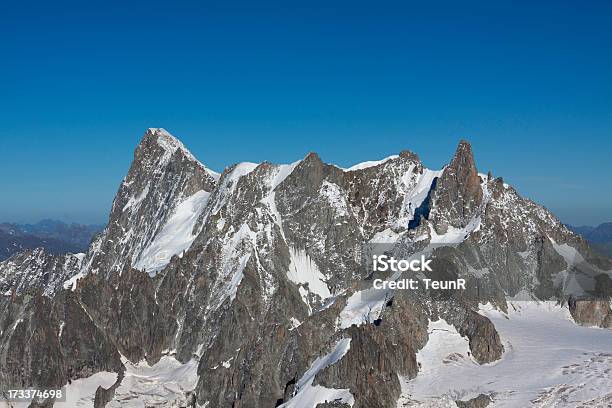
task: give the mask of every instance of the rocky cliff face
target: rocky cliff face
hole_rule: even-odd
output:
[[[138,265],[140,269],[153,274],[165,265],[171,257],[186,249],[186,242],[172,242],[173,229],[162,235],[163,229],[170,221],[174,221],[177,228],[195,227],[193,219],[179,217],[185,213],[197,218],[197,212],[202,211],[208,196],[215,186],[217,174],[203,167],[179,141],[162,129],[149,129],[134,153],[134,161],[120,187],[112,206],[108,224],[103,232],[92,244],[85,261],[87,271],[108,276],[115,272],[121,273],[124,267]],[[155,239],[167,241],[164,250],[154,251],[161,247]],[[197,231],[191,230],[191,235],[197,235]],[[178,215],[178,219],[171,219],[172,215]]]
[[[521,197],[502,180],[478,174],[470,145],[462,141],[449,165],[437,172],[426,168],[412,152],[344,169],[325,163],[315,153],[289,165],[239,163],[218,175],[197,161],[180,142],[162,129],[150,129],[134,153],[134,161],[115,198],[107,227],[83,257],[56,257],[33,251],[0,263],[0,284],[4,295],[0,300],[0,386],[51,386],[106,371],[121,373],[112,391],[99,390],[97,405],[113,404],[113,398],[147,398],[123,385],[136,363],[161,364],[169,356],[192,368],[193,386],[165,397],[167,406],[179,401],[206,407],[302,407],[321,406],[394,407],[402,392],[400,379],[418,376],[417,352],[428,342],[428,322],[443,319],[467,339],[475,364],[497,361],[504,351],[498,333],[488,318],[476,312],[479,303],[490,302],[503,309],[508,296],[568,299],[567,282],[573,270],[588,271],[602,294],[612,263],[594,252],[543,208]],[[380,244],[397,254],[427,253],[447,276],[466,278],[469,290],[442,299],[423,291],[376,292],[371,290],[371,272],[363,266],[367,246]],[[610,325],[609,304],[572,304],[577,321]]]
[[[449,227],[464,228],[477,216],[481,213],[484,197],[481,178],[478,174],[470,145],[465,141],[461,141],[451,162],[443,171],[436,184],[432,198],[432,219],[438,234],[446,234]]]
[[[38,290],[47,295],[51,295],[64,286],[65,282],[73,276],[81,267],[84,254],[53,255],[45,252],[42,248],[27,250],[15,255],[8,260],[0,263],[0,293],[13,296],[19,293]]]

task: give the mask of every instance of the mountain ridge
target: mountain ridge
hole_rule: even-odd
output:
[[[196,379],[195,389],[182,384],[166,396],[168,404],[193,402],[201,406],[229,407],[310,406],[325,406],[325,398],[354,407],[393,407],[406,394],[402,384],[418,375],[417,353],[429,342],[428,323],[443,319],[468,341],[470,362],[480,365],[500,360],[506,350],[493,322],[478,309],[485,302],[507,311],[507,297],[528,296],[568,303],[567,283],[577,268],[608,276],[612,261],[593,252],[585,240],[570,231],[545,208],[523,198],[501,179],[478,173],[470,145],[462,140],[451,162],[441,170],[428,170],[416,155],[405,153],[345,170],[324,162],[314,152],[293,164],[237,163],[216,177],[166,131],[149,129],[136,149],[133,162],[114,199],[108,224],[81,260],[66,268],[52,255],[47,268],[38,268],[40,254],[26,254],[16,261],[0,263],[1,314],[0,357],[6,368],[0,371],[0,386],[26,380],[37,385],[56,385],[108,372],[117,373],[115,387],[105,386],[95,400],[113,404],[113,398],[146,399],[151,397],[123,384],[138,380],[134,370],[141,361],[155,367],[171,356]],[[397,255],[425,253],[450,276],[465,278],[473,291],[438,300],[429,293],[401,291],[380,293],[371,290],[370,270],[363,268],[364,246],[384,243]],[[576,323],[612,327],[609,302],[572,300],[569,310]],[[36,369],[42,360],[54,356],[45,373]],[[22,342],[30,335],[33,343]]]

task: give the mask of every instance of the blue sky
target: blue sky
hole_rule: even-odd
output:
[[[0,221],[34,221],[46,217],[82,222],[104,222],[119,183],[129,167],[134,149],[147,127],[164,127],[181,139],[200,160],[217,171],[237,161],[291,162],[314,150],[325,160],[345,167],[361,161],[377,159],[408,149],[416,151],[428,167],[438,168],[450,160],[459,138],[471,140],[480,170],[502,176],[525,195],[547,206],[566,223],[591,224],[612,220],[612,30],[612,2],[357,2],[224,2],[123,3],[95,2],[3,3],[0,15],[0,171],[2,175]]]

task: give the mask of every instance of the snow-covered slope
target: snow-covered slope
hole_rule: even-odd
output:
[[[204,166],[186,149],[180,141],[162,129],[148,129],[134,154],[134,160],[126,177],[120,187],[112,207],[109,223],[104,231],[92,245],[84,263],[85,273],[94,273],[101,272],[107,275],[113,272],[121,273],[126,265],[142,269],[154,274],[164,267],[173,255],[177,255],[188,248],[197,235],[196,224],[211,192],[220,176]]]
[[[351,339],[341,339],[329,353],[315,360],[297,383],[295,394],[288,402],[279,407],[292,408],[315,407],[320,403],[335,401],[339,403],[345,403],[352,407],[355,400],[348,389],[331,389],[318,385],[313,385],[314,378],[320,371],[339,361],[347,353],[350,348],[350,343]]]
[[[167,265],[173,255],[180,255],[187,250],[198,235],[198,231],[194,231],[195,225],[204,209],[210,195],[208,191],[200,190],[179,204],[150,244],[140,253],[138,260],[132,265],[137,269],[143,270],[153,276]]]
[[[510,302],[507,315],[488,304],[481,307],[480,312],[492,320],[500,334],[506,350],[502,359],[492,364],[481,366],[475,363],[469,356],[468,340],[460,336],[453,327],[442,321],[429,323],[430,340],[417,355],[417,359],[422,365],[418,376],[413,380],[402,379],[403,396],[398,403],[398,407],[411,406],[408,401],[430,402],[454,400],[468,400],[482,394],[491,395],[493,399],[492,407],[585,407],[608,406],[612,401],[612,376],[608,375],[612,364],[612,332],[603,329],[576,326],[567,309],[550,302]]]

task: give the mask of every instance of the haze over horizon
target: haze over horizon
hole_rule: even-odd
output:
[[[612,220],[612,192],[607,183],[612,175],[612,77],[612,34],[608,27],[612,14],[612,4],[599,2],[575,4],[541,3],[522,8],[512,4],[473,2],[469,4],[369,4],[364,2],[312,3],[303,7],[274,2],[224,5],[185,1],[172,6],[134,1],[129,3],[6,4],[0,17],[0,33],[11,40],[0,43],[4,62],[0,67],[0,170],[3,175],[0,221],[33,222],[46,218],[97,224],[105,222],[114,195],[131,162],[133,151],[147,127],[163,127],[180,139],[197,158],[216,172],[239,161],[288,163],[299,159],[315,150],[324,161],[346,167],[362,161],[377,160],[406,149],[417,153],[427,167],[438,168],[449,162],[459,139],[470,140],[480,172],[501,176],[522,194],[547,207],[565,223],[589,226]]]

